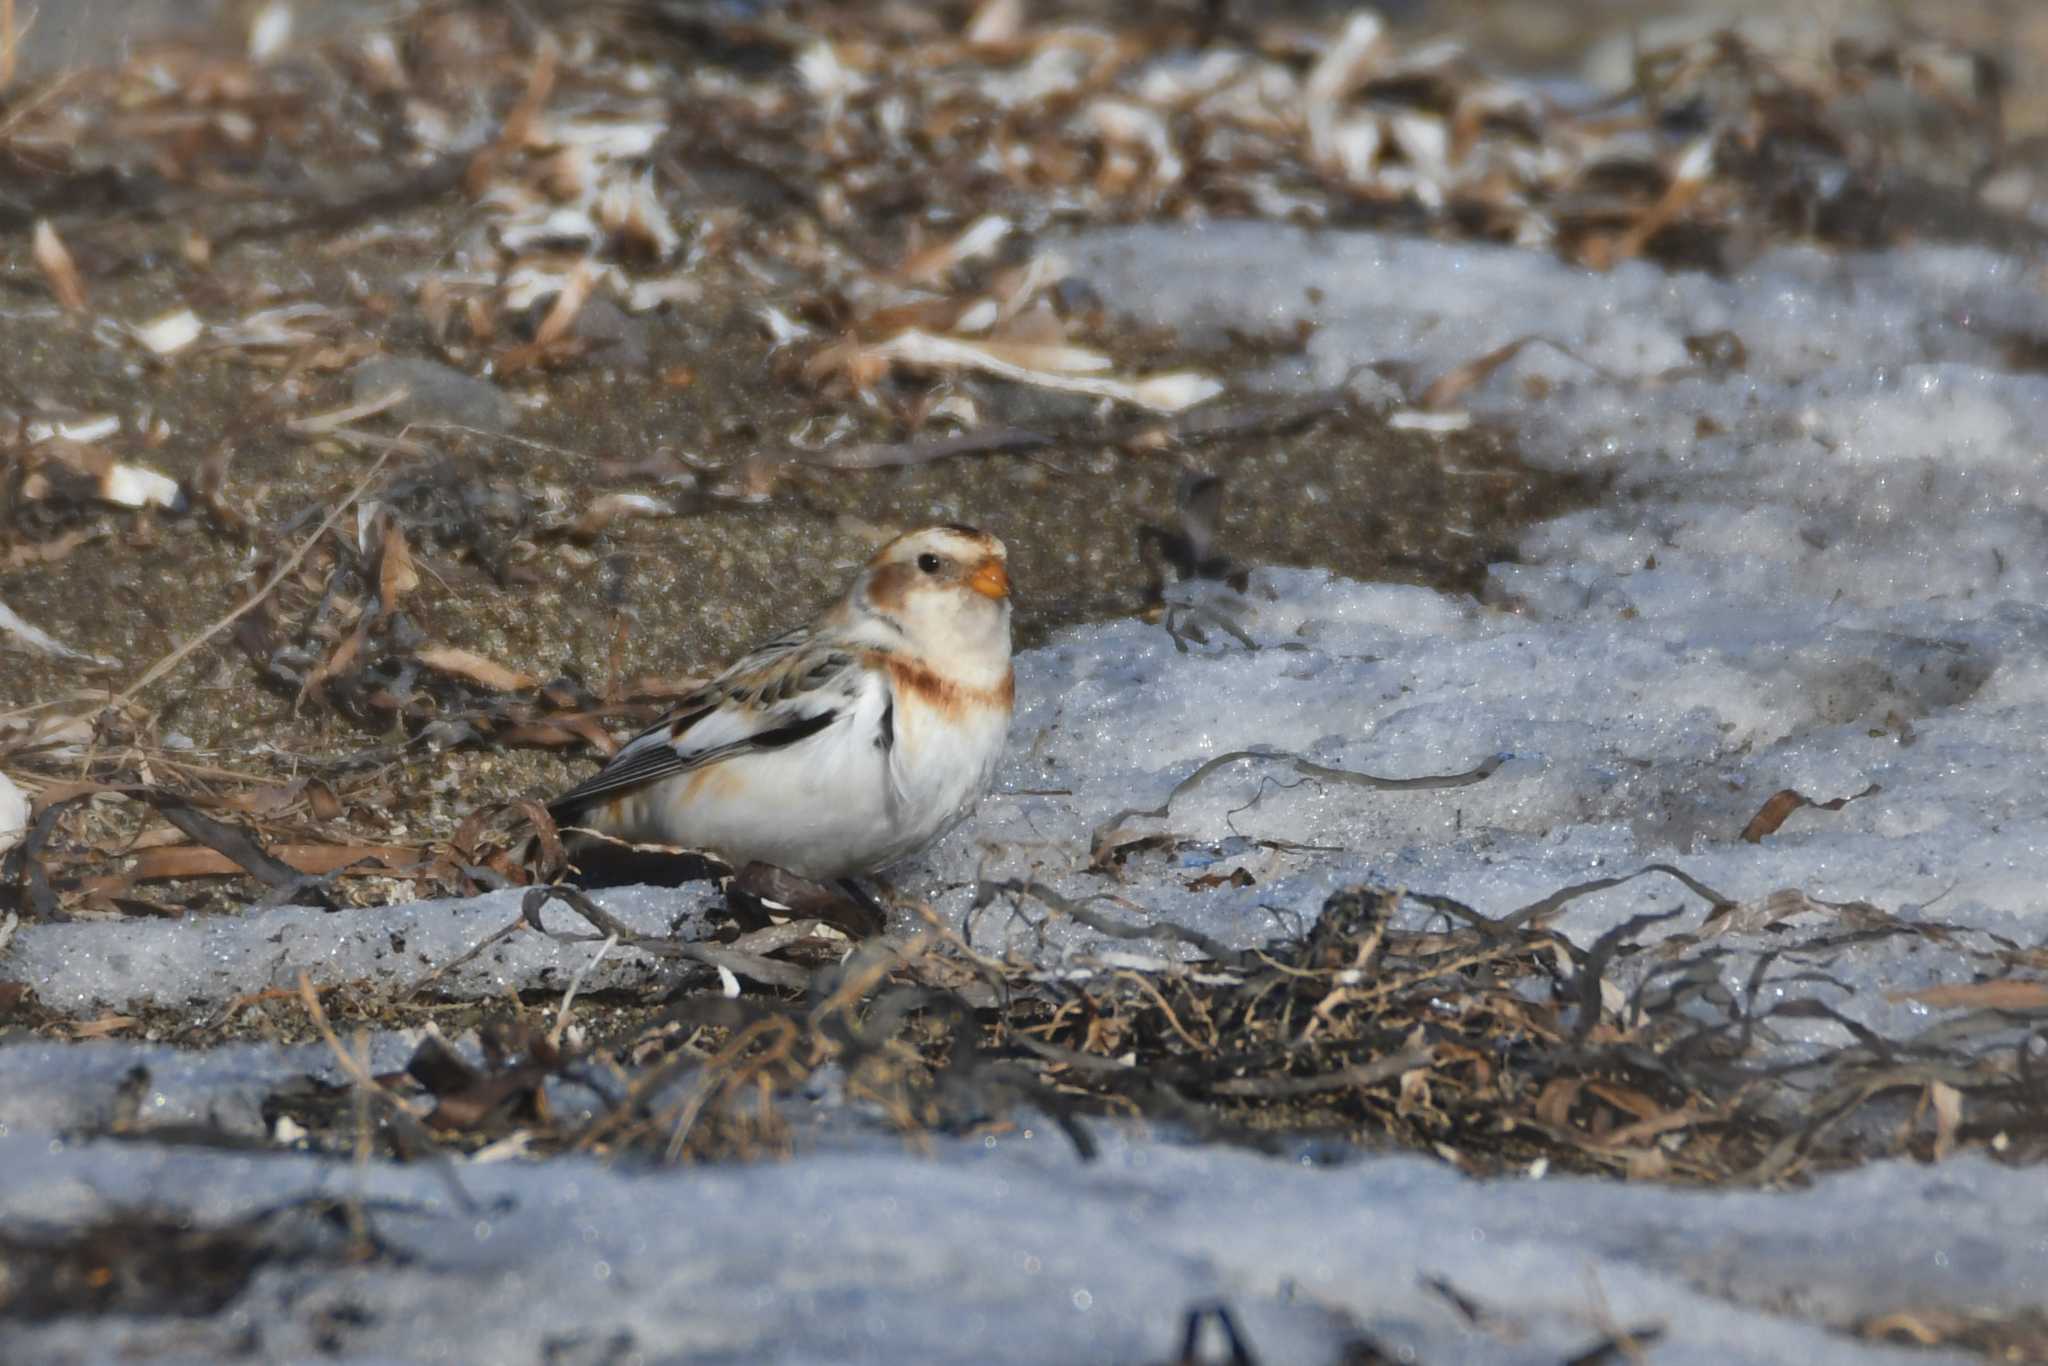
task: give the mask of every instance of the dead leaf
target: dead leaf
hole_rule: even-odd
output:
[[[1712,167],[1713,138],[1698,139],[1681,157],[1665,195],[1611,244],[1606,260],[1588,262],[1602,269],[1639,255],[1651,238],[1681,218],[1706,188]]]
[[[497,367],[500,374],[505,375],[573,358],[588,349],[588,339],[570,335],[571,329],[591,294],[598,277],[588,260],[578,262],[567,276],[530,342],[509,349],[499,357]]]
[[[1859,793],[1816,803],[1793,789],[1783,789],[1773,794],[1756,813],[1740,834],[1742,841],[1754,844],[1777,831],[1794,811],[1808,807],[1820,810],[1839,811],[1849,803],[1882,791],[1878,784],[1871,784]]]
[[[2005,978],[1971,983],[1946,984],[1909,991],[1894,991],[1886,993],[1886,1000],[1895,1003],[1909,1001],[1937,1008],[1964,1008],[2022,1010],[2048,1008],[2048,981]]]
[[[551,34],[542,31],[534,53],[535,60],[520,98],[506,116],[498,138],[480,149],[465,172],[465,190],[473,196],[479,196],[488,188],[499,163],[509,155],[530,146],[534,142],[541,112],[554,89],[561,48]]]
[[[396,518],[387,516],[385,520],[379,566],[379,600],[386,615],[394,611],[404,596],[418,587],[420,580],[405,535]]]
[[[998,248],[1013,229],[1011,221],[999,215],[987,215],[977,220],[961,233],[946,241],[913,253],[902,268],[901,275],[909,283],[936,285],[957,266],[964,262],[988,256]]]
[[[338,797],[326,783],[317,779],[307,780],[305,796],[315,817],[323,821],[331,821],[341,818],[344,809]]]
[[[618,743],[593,716],[587,715],[569,716],[513,725],[499,733],[498,738],[507,745],[529,745],[543,747],[571,746],[580,743],[588,745],[607,758],[618,750]]]
[[[15,569],[34,565],[60,562],[81,545],[100,539],[109,534],[109,528],[101,525],[71,529],[43,542],[23,542],[10,545],[0,557],[0,568]]]
[[[1963,1099],[1961,1093],[1953,1086],[1939,1080],[1928,1083],[1927,1098],[1936,1118],[1936,1132],[1933,1153],[1934,1160],[1940,1162],[1953,1154],[1962,1118]]]
[[[1021,0],[984,0],[976,8],[964,33],[965,41],[972,46],[1000,46],[1015,42],[1022,35],[1025,25],[1025,8]]]
[[[1927,1311],[1898,1311],[1865,1321],[1858,1330],[1865,1339],[1901,1340],[1924,1346],[1939,1345],[1964,1329],[1968,1323],[1961,1316],[1945,1310]]]
[[[370,395],[361,400],[328,412],[288,420],[284,426],[294,434],[311,438],[334,434],[362,419],[382,413],[406,401],[412,393],[408,387],[400,385]]]
[[[1665,1113],[1661,1107],[1640,1092],[1605,1081],[1593,1080],[1588,1083],[1588,1090],[1594,1095],[1617,1109],[1634,1116],[1639,1120],[1655,1119]]]
[[[1670,1163],[1661,1150],[1656,1148],[1628,1150],[1624,1153],[1626,1178],[1633,1181],[1659,1181],[1667,1179],[1670,1174]]]
[[[296,705],[301,705],[308,696],[314,694],[330,680],[345,673],[361,653],[367,641],[370,624],[369,616],[364,616],[306,676],[299,693]]]
[[[569,534],[579,540],[587,539],[615,521],[630,518],[657,518],[675,516],[675,509],[671,504],[646,494],[623,492],[602,495],[593,501],[569,528]]]
[[[1793,812],[1807,805],[1807,799],[1793,789],[1782,789],[1771,796],[1758,810],[1741,832],[1740,837],[1745,843],[1758,843],[1765,837],[1776,832]]]
[[[1570,1112],[1589,1078],[1574,1076],[1558,1076],[1545,1082],[1533,1106],[1534,1115],[1544,1124],[1561,1133],[1571,1130]]]
[[[67,311],[76,313],[86,311],[88,302],[83,280],[66,246],[48,220],[38,218],[33,229],[32,256],[48,282],[59,305]]]
[[[75,1040],[104,1038],[135,1027],[139,1022],[135,1017],[110,1014],[76,1026],[69,1031],[70,1037]]]
[[[1447,407],[1515,356],[1536,338],[1522,337],[1461,363],[1431,382],[1421,397],[1420,406],[1428,411]]]
[[[474,652],[454,647],[435,646],[419,649],[414,657],[429,668],[442,673],[465,678],[484,687],[499,691],[524,691],[538,686],[539,680],[528,674],[508,668]]]
[[[137,882],[173,879],[240,875],[247,870],[220,852],[196,844],[145,851],[128,873],[87,879],[85,889],[96,894],[116,894]],[[347,869],[356,864],[371,861],[379,862],[383,868],[364,870],[366,875],[411,865],[424,857],[420,850],[404,846],[295,844],[275,846],[268,852],[300,873],[317,876]]]
[[[845,367],[857,378],[873,373],[871,366],[901,364],[915,368],[976,371],[1017,383],[1105,398],[1158,412],[1179,412],[1222,394],[1224,386],[1212,377],[1191,370],[1138,377],[1120,377],[1107,373],[1112,363],[1106,355],[1075,346],[973,341],[911,329],[880,343],[858,348],[856,360]]]
[[[558,879],[568,862],[555,820],[543,805],[531,799],[522,798],[514,804],[534,828],[540,858],[539,871],[550,881]]]

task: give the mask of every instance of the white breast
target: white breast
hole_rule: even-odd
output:
[[[1007,737],[1010,715],[1008,707],[979,707],[966,714],[944,713],[912,694],[898,693],[895,699],[894,738],[888,777],[897,838],[886,862],[894,862],[926,846],[966,817],[989,789]]]

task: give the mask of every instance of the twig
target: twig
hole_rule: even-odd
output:
[[[356,1134],[354,1161],[358,1170],[366,1168],[372,1153],[372,1135],[371,1120],[372,1098],[380,1088],[373,1081],[368,1085],[358,1084],[353,1091],[353,1106]],[[359,1025],[355,1031],[354,1046],[349,1055],[349,1074],[370,1078],[369,1065],[370,1050],[366,1031]],[[360,1209],[351,1201],[353,1233],[361,1240],[366,1231],[360,1224]]]
[[[353,1083],[371,1094],[380,1096],[392,1106],[417,1119],[423,1117],[424,1112],[413,1108],[412,1104],[388,1091],[369,1071],[366,1065],[344,1046],[333,1029],[308,974],[302,970],[298,974],[299,996],[311,1022],[336,1059],[337,1064]]]
[[[311,437],[330,435],[360,419],[380,414],[406,401],[412,393],[407,386],[397,385],[340,408],[323,413],[287,420],[286,429],[297,435]]]
[[[697,1119],[715,1091],[729,1082],[731,1071],[757,1039],[771,1033],[781,1033],[785,1043],[789,1042],[794,1028],[792,1022],[784,1018],[771,1016],[757,1020],[742,1029],[715,1055],[705,1063],[697,1083],[685,1101],[665,1113],[675,1115],[665,1150],[665,1158],[672,1163],[681,1158]]]
[[[550,1046],[559,1049],[560,1043],[569,1021],[571,1006],[582,984],[590,972],[596,968],[619,942],[618,934],[614,933],[607,937],[594,956],[579,969],[566,990],[554,1024],[548,1036]]]
[[[728,946],[676,940],[641,934],[620,922],[577,889],[557,884],[529,888],[522,905],[522,918],[536,930],[559,943],[596,942],[596,935],[583,936],[548,930],[540,918],[540,912],[551,899],[561,901],[598,931],[652,956],[691,961],[713,968],[721,967],[765,985],[800,991],[809,987],[812,973],[795,965],[768,959],[753,948],[757,942],[783,948],[786,935],[809,936],[821,922],[805,920],[755,933]]]
[[[1261,750],[1237,750],[1211,758],[1174,786],[1160,805],[1149,809],[1134,808],[1123,810],[1096,828],[1091,838],[1093,867],[1103,867],[1120,845],[1148,833],[1139,827],[1125,827],[1133,818],[1166,819],[1174,802],[1202,784],[1216,770],[1241,761],[1286,765],[1306,779],[1382,791],[1440,790],[1471,785],[1486,780],[1512,756],[1495,753],[1470,770],[1459,773],[1402,778],[1388,778],[1316,764],[1293,753]]]
[[[0,46],[0,70],[0,90],[11,85],[16,74],[18,37],[16,30],[16,0],[0,0]]]
[[[167,674],[198,648],[262,603],[303,560],[348,509],[365,493],[388,459],[391,452],[388,448],[342,501],[330,511],[317,528],[269,578],[255,595],[161,659],[134,683],[113,699],[110,706],[123,706],[149,686]]]
[[[4,118],[0,118],[0,138],[8,137],[31,114],[44,105],[53,101],[87,76],[90,68],[80,67],[60,73],[30,95],[12,106]],[[24,28],[21,36],[25,37],[28,30]]]
[[[449,1157],[435,1142],[422,1121],[423,1110],[384,1087],[369,1071],[367,1042],[360,1058],[344,1047],[331,1026],[308,975],[303,970],[298,973],[299,995],[311,1021],[343,1071],[355,1085],[357,1097],[383,1105],[390,1115],[395,1133],[415,1147],[446,1187],[455,1206],[469,1214],[483,1208],[462,1184]]]

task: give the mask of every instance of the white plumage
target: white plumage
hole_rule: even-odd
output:
[[[758,860],[819,881],[875,871],[921,850],[967,815],[989,788],[1013,710],[1009,589],[1004,544],[973,528],[942,525],[902,535],[876,553],[842,599],[810,626],[785,634],[740,659],[620,750],[600,772],[550,805],[556,822],[629,842],[666,844],[708,853],[735,867]]]

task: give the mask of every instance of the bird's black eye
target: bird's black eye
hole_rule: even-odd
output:
[[[934,553],[927,552],[919,555],[916,562],[919,569],[927,574],[936,574],[942,566],[942,559]]]

